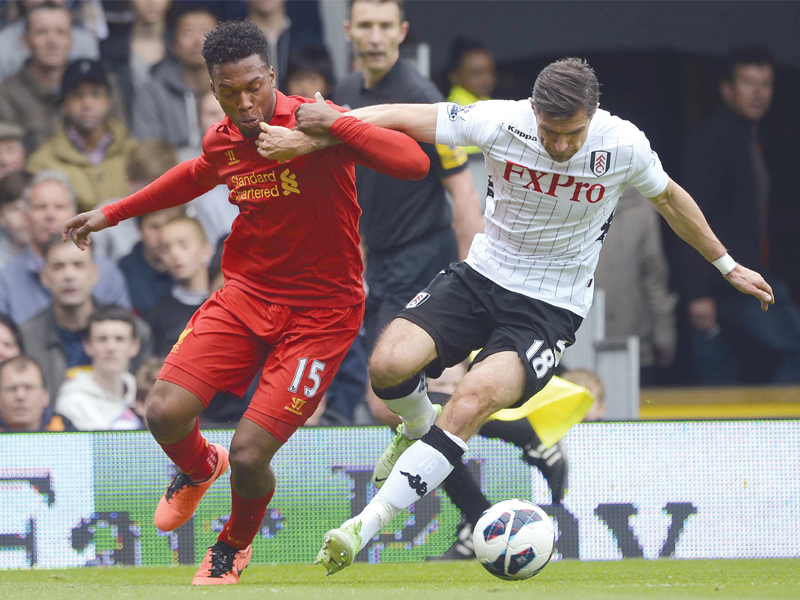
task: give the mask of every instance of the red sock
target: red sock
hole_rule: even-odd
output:
[[[257,534],[265,516],[268,504],[272,498],[274,490],[259,498],[246,498],[239,495],[232,487],[232,508],[230,518],[219,535],[218,540],[240,550],[247,548],[252,542]]]
[[[180,470],[190,476],[192,480],[198,482],[206,480],[212,475],[216,467],[217,457],[216,452],[200,432],[198,418],[190,434],[178,442],[168,445],[160,444],[164,451]]]

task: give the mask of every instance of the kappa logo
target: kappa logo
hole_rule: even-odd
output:
[[[296,175],[291,173],[288,168],[281,173],[280,178],[282,182],[283,194],[288,195],[291,193],[295,193],[299,194],[299,185],[296,179]]]
[[[600,150],[591,152],[591,169],[592,173],[599,177],[603,175],[607,172],[610,165],[611,155],[610,151],[604,151]]]
[[[515,136],[523,139],[527,141],[537,141],[537,137],[529,133],[520,130],[516,128],[514,124],[509,124],[506,129]]]
[[[421,475],[413,475],[407,472],[400,471],[400,474],[407,477],[409,486],[418,494],[420,498],[426,495],[428,490],[426,482],[422,481]]]
[[[302,416],[302,409],[306,402],[308,401],[303,399],[293,397],[290,405],[285,405],[284,409],[294,414]]]
[[[409,302],[405,306],[406,309],[410,309],[420,305],[427,300],[430,296],[430,294],[426,292],[420,292]]]
[[[177,353],[181,344],[186,336],[194,329],[190,327],[184,330],[180,335],[177,341],[173,346],[171,352],[173,353]]]

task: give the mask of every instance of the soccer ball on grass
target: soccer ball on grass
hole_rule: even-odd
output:
[[[473,536],[474,549],[477,557],[483,567],[492,574],[502,579],[511,580],[527,579],[538,573],[550,561],[554,548],[554,527],[549,517],[538,505],[522,500],[514,499],[500,502],[486,510],[476,524]]]

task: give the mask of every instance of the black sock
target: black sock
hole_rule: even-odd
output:
[[[444,481],[443,486],[445,491],[455,505],[462,513],[468,522],[474,527],[483,512],[492,505],[483,494],[478,483],[473,478],[463,463],[459,463]]]

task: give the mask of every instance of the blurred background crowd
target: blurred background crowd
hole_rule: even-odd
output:
[[[207,1],[169,0],[8,0],[0,4],[0,361],[0,428],[5,431],[135,429],[143,427],[143,402],[164,360],[195,310],[222,284],[221,254],[237,210],[223,185],[185,206],[147,215],[94,235],[90,253],[60,242],[61,225],[72,215],[117,200],[149,184],[179,162],[200,155],[204,131],[225,117],[211,92],[202,50],[205,35],[222,20],[247,17],[266,33],[280,91],[310,97],[316,92],[352,108],[385,102],[457,102],[526,98],[541,66],[571,52],[554,46],[510,57],[498,23],[481,14],[493,10],[516,11],[535,38],[539,3],[379,2],[253,0]],[[632,188],[623,194],[601,256],[596,285],[606,291],[606,333],[640,338],[640,379],[644,386],[774,384],[800,384],[800,317],[793,300],[800,292],[796,154],[800,69],[777,59],[764,45],[750,43],[707,54],[648,49],[580,52],[595,67],[602,86],[601,107],[640,126],[672,177],[692,193],[734,258],[766,275],[776,292],[775,319],[760,320],[757,302],[733,295],[714,269],[682,244]],[[395,183],[387,177],[358,172],[369,295],[365,327],[313,422],[332,424],[392,422],[367,391],[366,357],[382,326],[448,262],[464,257],[473,234],[481,230],[480,209],[488,192],[481,154],[476,148],[429,148],[433,167],[426,181]],[[240,417],[248,401],[220,393],[203,417],[206,424],[227,424]],[[471,5],[475,10],[467,36],[457,34]],[[451,16],[454,23],[445,36],[436,33]],[[586,20],[577,3],[573,18]],[[502,61],[495,46],[502,41]]]

